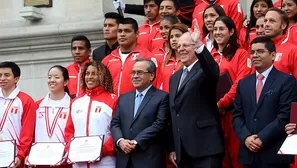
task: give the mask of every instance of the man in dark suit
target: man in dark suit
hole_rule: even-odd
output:
[[[243,164],[245,168],[289,168],[292,161],[293,163],[293,156],[279,155],[277,153],[285,139],[286,138],[285,125],[289,122],[291,102],[296,101],[297,99],[297,88],[296,79],[292,76],[279,71],[273,66],[273,62],[276,56],[276,49],[272,40],[267,37],[256,37],[251,43],[251,60],[257,72],[239,81],[234,104],[235,108],[233,112],[233,128],[240,141],[239,157],[238,158],[239,162]]]
[[[156,71],[156,67],[153,61],[143,58],[137,58],[132,70],[131,75],[133,86],[137,89],[135,90],[124,94],[119,97],[116,113],[111,123],[111,134],[119,149],[116,161],[116,168],[165,168],[166,166],[164,134],[167,124],[169,109],[168,94],[153,87],[152,84],[155,78]]]
[[[112,12],[110,12],[105,14],[104,26],[103,30],[104,34],[105,43],[101,46],[97,48],[93,51],[92,56],[93,60],[101,62],[105,56],[109,55],[110,53],[118,47],[117,36],[117,32],[119,23],[122,18],[118,13]]]
[[[170,80],[170,93],[169,100],[172,123],[172,131],[173,133],[170,139],[170,160],[176,163],[179,168],[194,168],[198,167],[209,168],[220,168],[222,165],[222,161],[224,149],[223,136],[220,121],[219,113],[216,100],[216,88],[220,73],[218,65],[201,41],[200,38],[200,34],[197,21],[194,19],[194,32],[187,32],[180,37],[178,44],[178,53],[184,66],[184,68],[173,74]]]

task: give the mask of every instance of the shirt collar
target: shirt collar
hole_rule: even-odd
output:
[[[262,73],[261,73],[264,77],[264,79],[268,79],[267,78],[273,67],[273,66],[272,64],[269,68]],[[260,74],[258,73],[260,72],[256,71],[256,77]]]
[[[3,94],[2,89],[0,89],[0,98],[8,99],[15,99],[19,93],[20,91],[20,90],[17,86],[10,94],[7,98],[5,98]]]
[[[68,108],[69,108],[70,100],[70,98],[68,94],[66,92],[62,100],[59,101],[61,101],[59,105],[59,107]],[[48,102],[50,102],[49,99],[50,101],[49,95],[50,97],[50,93],[48,93],[44,99],[42,101],[39,106],[42,107],[46,107],[53,106]]]
[[[135,97],[138,97],[136,96],[140,93],[142,93],[143,97],[145,96],[148,91],[152,86],[152,85],[153,84],[149,85],[146,89],[141,92],[139,92],[136,88],[136,93]]]
[[[198,60],[198,59],[190,65],[188,67],[184,66],[183,69],[187,68],[189,73],[193,67]]]

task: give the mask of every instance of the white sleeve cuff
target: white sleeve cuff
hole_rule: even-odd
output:
[[[198,48],[195,49],[195,52],[198,54],[200,54],[203,50],[205,46],[204,44],[202,45]]]
[[[116,145],[119,146],[119,142],[122,140],[124,140],[124,138],[121,138],[117,140]]]

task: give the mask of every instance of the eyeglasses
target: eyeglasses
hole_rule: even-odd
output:
[[[260,49],[256,50],[250,50],[250,55],[255,55],[253,54],[262,55],[266,52],[270,52],[268,50]]]
[[[129,74],[133,76],[135,75],[140,76],[141,76],[145,74],[146,73],[152,73],[150,72],[146,72],[139,70],[141,71],[133,71]]]
[[[177,48],[180,49],[181,47],[186,48],[190,48],[188,47],[196,45],[192,43],[190,44],[186,44],[178,45]]]

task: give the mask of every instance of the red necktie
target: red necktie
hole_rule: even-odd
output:
[[[258,82],[256,89],[256,99],[257,103],[258,103],[259,98],[261,94],[263,87],[263,82],[262,81],[264,77],[262,74],[258,74],[257,78]]]

